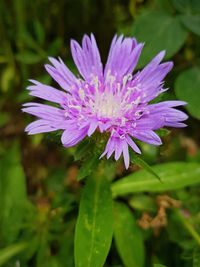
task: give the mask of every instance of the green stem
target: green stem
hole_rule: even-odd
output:
[[[179,218],[183,224],[186,229],[187,229],[190,234],[198,244],[200,247],[200,236],[193,226],[189,221],[188,219],[184,217],[180,211],[178,211],[177,214]]]

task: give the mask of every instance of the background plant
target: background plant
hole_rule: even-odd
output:
[[[109,267],[139,267],[149,266],[200,267],[200,208],[199,204],[200,160],[199,146],[200,54],[200,4],[199,0],[110,1],[77,0],[41,1],[10,0],[0,2],[0,32],[1,36],[0,53],[0,135],[0,252],[0,266],[70,267],[74,266]],[[24,127],[31,119],[20,112],[21,104],[31,99],[25,89],[31,77],[49,84],[53,82],[44,73],[42,65],[47,62],[47,56],[61,56],[72,69],[76,71],[71,59],[68,46],[70,38],[81,39],[84,32],[93,32],[97,38],[101,53],[105,61],[111,38],[115,32],[133,36],[147,44],[138,67],[142,67],[160,50],[167,49],[166,59],[171,58],[175,64],[173,71],[168,75],[167,84],[172,90],[165,94],[165,99],[177,98],[188,102],[186,109],[190,117],[188,123],[189,127],[185,129],[159,132],[163,137],[164,145],[159,148],[142,143],[143,158],[132,157],[133,164],[129,170],[125,171],[121,162],[116,165],[111,161],[98,166],[98,159],[93,156],[99,153],[93,139],[82,143],[75,149],[63,149],[58,138],[55,134],[27,137],[24,133]],[[140,166],[145,169],[139,171]],[[75,261],[73,256],[75,249]]]

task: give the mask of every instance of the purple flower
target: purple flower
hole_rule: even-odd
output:
[[[187,115],[181,111],[175,109],[175,107],[187,104],[182,101],[166,101],[155,104],[149,103],[155,98],[166,90],[163,86],[163,79],[172,68],[174,63],[170,62],[161,63],[166,52],[162,51],[142,70],[132,74],[136,66],[143,47],[143,43],[137,43],[135,38],[114,37],[112,41],[106,65],[103,67],[97,45],[94,37],[91,33],[91,36],[84,35],[82,42],[82,47],[74,40],[71,41],[71,50],[74,61],[82,77],[76,77],[66,66],[61,59],[49,58],[51,64],[44,65],[47,71],[63,90],[59,90],[31,79],[32,85],[27,88],[30,92],[29,94],[36,97],[56,103],[58,107],[37,103],[25,103],[23,111],[35,116],[39,119],[26,126],[26,131],[30,134],[34,134],[59,130],[63,131],[61,141],[65,147],[70,147],[77,144],[87,136],[91,136],[96,131],[105,132],[109,133],[109,138],[105,150],[101,156],[107,155],[108,159],[113,153],[116,161],[123,153],[126,169],[129,165],[129,146],[137,153],[141,153],[133,139],[137,139],[150,144],[159,145],[162,143],[160,137],[153,131],[165,126],[174,127],[182,127],[186,126],[182,121],[187,120]]]

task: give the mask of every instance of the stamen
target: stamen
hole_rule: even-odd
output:
[[[125,89],[127,82],[131,80],[132,78],[132,74],[128,74],[123,77],[122,86],[122,91]]]
[[[85,95],[84,90],[81,88],[79,88],[79,95],[82,101],[83,99],[84,101]]]

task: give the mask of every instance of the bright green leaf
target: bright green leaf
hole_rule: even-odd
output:
[[[5,248],[0,250],[0,266],[2,266],[4,264],[14,256],[26,249],[27,245],[26,243],[17,243],[19,244],[14,244],[9,246]]]
[[[133,162],[134,163],[138,165],[144,169],[146,170],[153,175],[159,180],[161,181],[161,179],[158,174],[154,171],[152,167],[140,157],[138,156],[134,153],[132,153],[131,156],[131,158]]]
[[[75,234],[75,267],[101,267],[104,265],[111,243],[113,231],[113,221],[112,202],[112,198],[110,188],[110,184],[105,176],[100,177],[96,176],[94,177],[90,177],[87,179],[87,183],[83,191],[80,204],[79,213]]]
[[[129,209],[125,204],[119,203],[115,203],[114,208],[114,237],[118,252],[123,262],[126,267],[142,267],[144,264],[144,246],[141,231],[137,225],[133,215]]]
[[[145,170],[141,170],[137,172],[131,174],[113,183],[112,190],[114,196],[124,195],[129,193],[150,192],[162,192],[170,190],[174,190],[199,183],[200,183],[200,164],[196,163],[176,162],[167,163],[156,165],[152,167],[155,172],[161,177],[162,183],[151,174]]]
[[[199,98],[200,100],[200,67],[194,67],[183,72],[179,75],[175,83],[175,91],[178,98],[187,102],[186,108],[190,113],[190,114],[196,118],[200,119]]]
[[[157,208],[156,204],[152,197],[144,194],[135,194],[129,201],[129,205],[135,209],[145,211],[155,212]]]
[[[171,16],[172,15],[159,11],[152,11],[144,13],[135,20],[131,34],[136,37],[140,41],[145,42],[145,46],[142,52],[141,57],[139,63],[139,67],[143,66],[149,61],[158,53],[162,50],[166,50],[166,58],[170,58],[181,48],[184,43],[187,36],[187,33],[180,23],[179,18]]]

